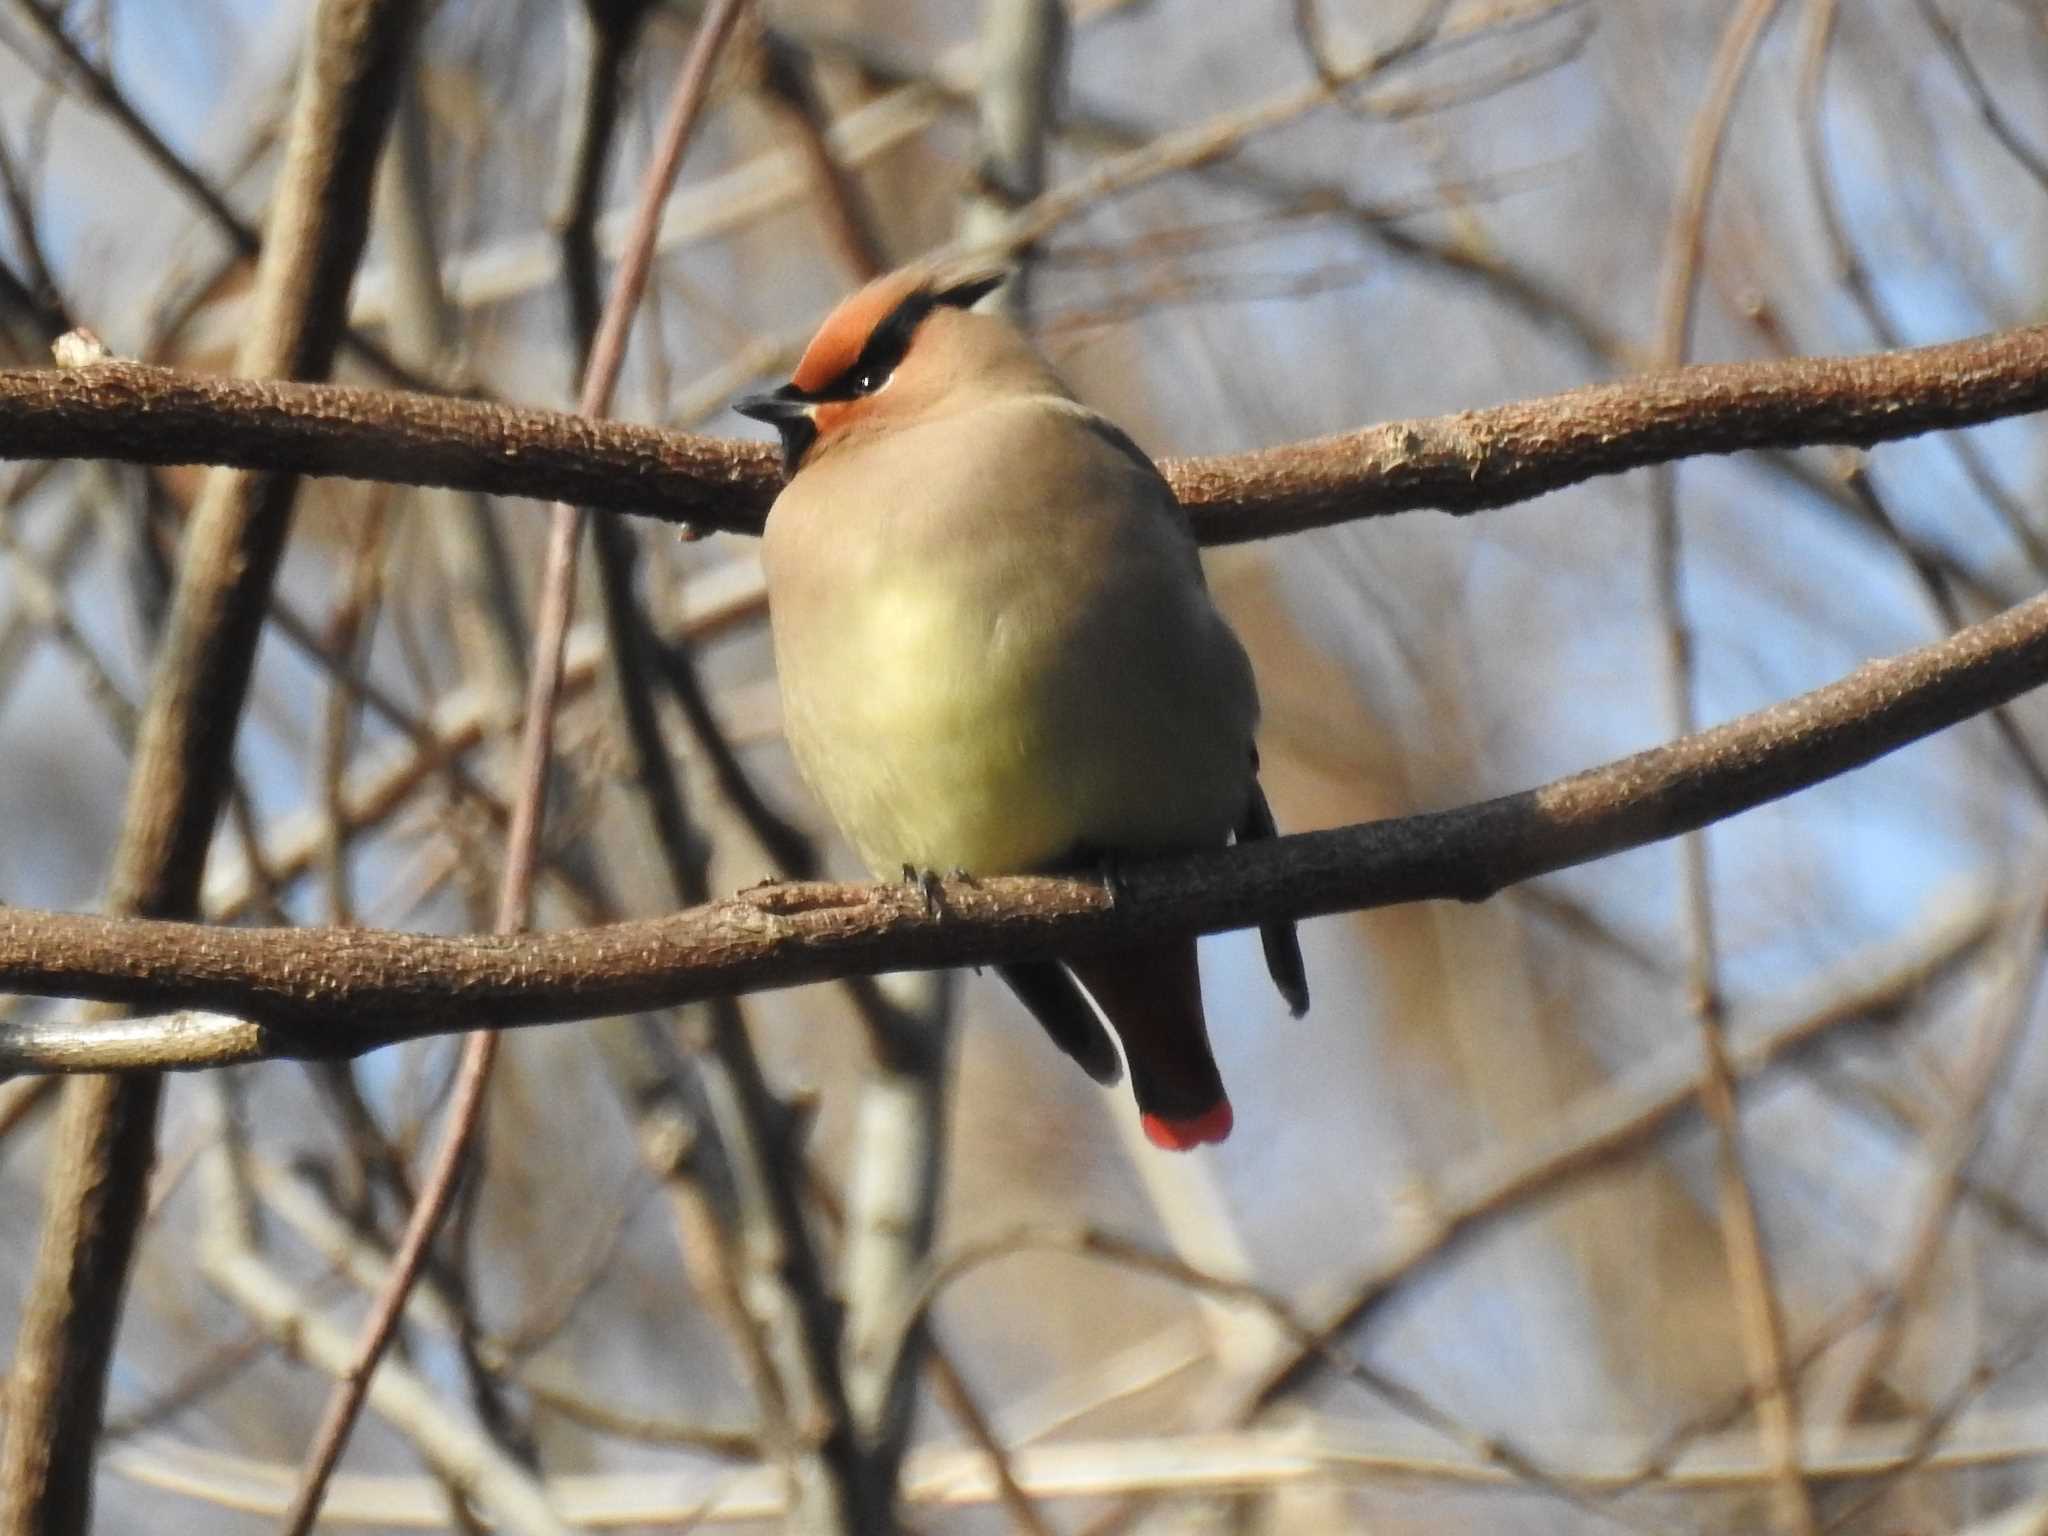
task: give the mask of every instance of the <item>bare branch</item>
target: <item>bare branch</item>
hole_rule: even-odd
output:
[[[225,197],[179,155],[131,102],[112,76],[92,59],[66,31],[60,9],[46,0],[17,0],[24,16],[65,64],[71,78],[83,94],[114,120],[144,156],[206,214],[207,218],[242,257],[255,257],[261,243],[258,232],[229,205]]]
[[[2048,407],[2048,326],[2033,326],[1950,343],[1854,356],[1693,366],[1437,418],[1390,423],[1244,454],[1167,461],[1163,467],[1206,544],[1239,542],[1425,507],[1460,514],[1496,508],[1601,476],[1686,457],[1829,444],[1867,446],[2027,413]],[[152,464],[215,463],[311,475],[342,475],[576,502],[594,510],[643,514],[710,530],[754,533],[781,483],[776,453],[769,444],[708,438],[507,405],[337,386],[198,376],[131,362],[109,362],[72,370],[0,370],[0,458],[83,457]]]
[[[1573,1106],[1553,1134],[1532,1145],[1486,1148],[1439,1178],[1428,1221],[1364,1274],[1347,1297],[1327,1311],[1316,1332],[1319,1341],[1358,1329],[1397,1289],[1461,1252],[1498,1219],[1565,1190],[1577,1180],[1644,1148],[1700,1103],[1702,1083],[1695,1055],[1681,1047]],[[1980,897],[1941,917],[1883,957],[1861,955],[1770,1025],[1743,1031],[1732,1056],[1736,1077],[1751,1078],[1847,1025],[1897,1015],[1911,997],[1985,943],[2000,916],[1998,906]],[[1316,1351],[1297,1349],[1266,1377],[1246,1403],[1247,1416],[1302,1388],[1324,1360]],[[1693,1421],[1669,1438],[1642,1464],[1640,1482],[1666,1467],[1699,1422]],[[1754,1400],[1754,1383],[1745,1383],[1736,1407],[1714,1416],[1704,1428],[1723,1428]]]
[[[922,893],[893,885],[769,885],[668,917],[541,935],[444,937],[365,930],[233,929],[0,908],[0,987],[31,993],[226,1012],[254,1020],[245,1058],[338,1056],[461,1026],[480,1015],[499,1027],[599,1017],[863,972],[949,966],[1125,947],[1171,931],[1215,932],[1273,920],[1434,899],[1482,900],[1508,885],[1694,829],[1829,779],[2048,681],[2048,595],[1925,647],[1869,665],[1828,686],[1670,744],[1536,788],[1471,805],[1128,867],[1114,898],[1094,880],[1002,876],[945,885],[941,913],[927,912]],[[138,1051],[134,1066],[176,1066],[171,1055]],[[18,1058],[0,1065],[40,1071],[41,1063]]]
[[[1833,1425],[1876,1417],[1877,1390],[1897,1356],[1913,1309],[1921,1303],[1937,1260],[1941,1257],[1959,1199],[1968,1189],[1970,1167],[1986,1138],[1994,1093],[2011,1082],[2010,1059],[2034,1006],[2041,979],[2042,936],[2048,921],[2048,905],[2037,893],[2011,929],[1997,963],[1998,975],[1963,1064],[1948,1122],[1928,1138],[1929,1179],[1916,1198],[1904,1235],[1894,1279],[1873,1329],[1861,1333],[1841,1370],[1841,1386],[1824,1408],[1819,1423]]]
[[[826,237],[846,269],[857,281],[867,281],[889,266],[874,211],[831,138],[829,112],[817,88],[808,52],[792,36],[772,28],[764,28],[759,42],[762,99],[786,123],[816,191],[814,199]]]
[[[499,1519],[507,1529],[533,1536],[567,1536],[570,1527],[555,1513],[547,1490],[489,1439],[450,1410],[412,1369],[387,1364],[369,1385],[368,1394],[378,1411],[403,1431],[437,1471]],[[215,1242],[202,1257],[207,1275],[282,1344],[326,1372],[341,1376],[351,1363],[351,1343],[345,1328],[306,1305],[298,1290],[248,1251]]]

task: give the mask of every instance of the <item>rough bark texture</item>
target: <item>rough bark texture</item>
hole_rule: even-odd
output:
[[[269,1057],[346,1055],[488,1019],[505,1026],[605,1016],[861,972],[980,963],[1119,947],[1169,932],[1208,931],[1428,899],[1483,899],[1507,885],[1697,828],[1842,773],[2048,681],[2048,597],[2037,598],[1938,643],[1866,666],[1834,684],[1670,744],[1539,787],[1465,807],[1301,835],[1121,870],[1115,900],[1095,881],[1013,877],[947,883],[937,914],[911,886],[768,885],[663,918],[540,935],[443,937],[370,930],[230,929],[0,908],[0,990],[220,1011],[238,1018],[174,1022],[144,1036],[134,1024],[10,1034],[9,1048],[40,1053],[0,1064],[54,1070],[132,1065],[209,1066]]]
[[[1866,446],[2048,407],[2048,327],[2034,326],[1948,344],[1855,356],[1694,366],[1443,417],[1391,423],[1246,454],[1167,461],[1163,466],[1205,543],[1233,543],[1423,507],[1461,514],[1503,506],[1599,476],[1691,456],[1825,444]],[[135,363],[107,362],[70,370],[0,370],[0,458],[90,457],[151,464],[211,463],[312,475],[342,475],[564,501],[730,532],[755,533],[782,480],[769,444],[710,438],[485,402],[333,386],[195,376]]]

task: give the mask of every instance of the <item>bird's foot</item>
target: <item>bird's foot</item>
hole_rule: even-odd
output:
[[[1108,896],[1112,908],[1120,904],[1129,890],[1123,874],[1123,862],[1118,855],[1110,852],[1099,852],[1096,857],[1096,867],[1099,878]]]
[[[944,916],[944,902],[943,877],[934,869],[920,869],[908,862],[901,866],[904,883],[915,888],[922,897],[927,916],[936,918]]]

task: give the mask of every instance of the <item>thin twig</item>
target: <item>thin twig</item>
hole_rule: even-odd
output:
[[[387,1345],[466,1164],[501,1036],[496,1029],[478,1029],[467,1035],[441,1139],[391,1266],[391,1273],[362,1329],[350,1364],[329,1400],[286,1524],[286,1536],[303,1536],[317,1517],[320,1499]],[[528,923],[574,583],[582,514],[570,504],[558,503],[554,509],[537,622],[511,821],[508,831],[496,931],[507,936],[522,931]],[[719,48],[747,0],[722,0],[700,28],[679,74],[656,153],[643,178],[639,222],[614,284],[579,403],[584,416],[603,415],[619,374],[633,314],[646,283],[656,222],[702,108]]]
[[[60,11],[46,0],[16,0],[21,10],[63,61],[88,98],[108,114],[148,160],[197,206],[240,259],[253,259],[260,253],[260,232],[233,209],[222,194],[198,170],[183,159],[142,115],[111,75],[79,47],[65,29]],[[379,345],[353,330],[344,330],[343,339],[348,347],[392,381],[416,387],[425,381],[421,375],[401,365]]]
[[[764,1426],[763,1445],[785,1476],[799,1529],[818,1532],[878,1528],[885,1512],[865,1518],[844,1390],[835,1368],[835,1308],[788,1169],[790,1114],[769,1088],[735,997],[710,999],[706,1048],[694,1058],[697,1112],[686,1137],[657,1122],[642,1131],[643,1152],[663,1179],[683,1231],[685,1259],[699,1292],[726,1326],[745,1362]],[[675,899],[692,906],[709,897],[709,847],[691,823],[678,774],[660,727],[653,688],[659,644],[639,599],[636,532],[619,519],[604,519],[594,529],[594,551],[612,654],[611,672],[630,754],[629,785],[646,819]],[[576,275],[597,270],[591,202],[562,229],[572,328],[580,352],[595,360],[605,329],[578,290]],[[705,1180],[700,1164],[721,1160],[724,1180]],[[606,132],[581,135],[584,148],[609,141]],[[580,182],[598,181],[601,166],[576,172]],[[731,1197],[715,1203],[706,1190],[719,1183]]]
[[[1687,958],[1686,999],[1702,1048],[1701,1099],[1715,1138],[1717,1213],[1741,1341],[1765,1452],[1779,1472],[1773,1499],[1778,1521],[1795,1536],[1814,1536],[1817,1526],[1810,1495],[1798,1472],[1801,1455],[1797,1384],[1789,1366],[1782,1310],[1742,1150],[1734,1074],[1728,1048],[1707,840],[1695,830],[1678,839]],[[1670,368],[1683,362],[1689,346],[1710,203],[1732,110],[1764,33],[1780,9],[1781,0],[1740,0],[1730,15],[1689,133],[1680,193],[1669,223],[1660,306],[1659,364]],[[1675,467],[1665,464],[1653,478],[1652,580],[1655,608],[1664,637],[1664,670],[1670,716],[1677,735],[1696,730],[1694,642],[1681,591],[1682,556]]]
[[[12,1536],[86,1528],[93,1456],[121,1297],[145,1196],[160,1090],[157,1078],[82,1079],[68,1088],[57,1159],[47,1185],[43,1234],[14,1356],[8,1420],[0,1447],[0,1531]],[[266,598],[285,542],[295,484],[290,478],[223,472],[210,477],[190,531],[177,596],[143,721],[109,902],[113,910],[180,918],[195,914],[205,852],[228,782],[234,728],[246,691]],[[237,362],[240,372],[302,377],[326,373],[340,335],[348,288],[366,236],[371,178],[417,8],[406,0],[327,0],[315,14],[256,288],[258,315]]]
[[[1823,1421],[1831,1426],[1867,1416],[1875,1389],[1895,1358],[1912,1311],[1920,1299],[1943,1246],[1957,1202],[1965,1190],[1968,1172],[1987,1132],[1989,1105],[2029,1019],[2042,976],[2042,937],[2048,925],[2048,900],[2037,895],[2018,916],[1997,960],[1999,972],[1965,1058],[1949,1118],[1928,1145],[1929,1176],[1906,1225],[1894,1278],[1873,1331],[1864,1336],[1842,1374],[1842,1388],[1830,1398],[1834,1409]]]
[[[761,39],[761,85],[763,95],[788,126],[810,173],[816,205],[832,247],[857,282],[880,274],[888,265],[874,212],[831,138],[827,108],[816,87],[808,52],[788,33],[764,27]]]
[[[1418,1428],[1310,1415],[1287,1427],[1062,1440],[1018,1449],[1012,1463],[1020,1488],[1040,1502],[1146,1495],[1193,1499],[1330,1484],[1381,1495],[1401,1484],[1424,1491],[1422,1496],[1514,1487],[1512,1470]],[[1847,1508],[1856,1487],[1913,1470],[1958,1474],[1995,1470],[2019,1480],[2048,1453],[2048,1427],[2036,1411],[1981,1412],[1955,1422],[1993,1376],[2042,1338],[2037,1318],[2033,1330],[1953,1393],[1931,1443],[1923,1422],[1864,1428],[1804,1464],[1810,1482],[1842,1491]],[[666,1469],[549,1478],[548,1494],[567,1516],[588,1529],[671,1531],[701,1521],[725,1530],[786,1522],[790,1508],[770,1468],[692,1475]],[[283,1467],[250,1457],[162,1443],[125,1447],[109,1458],[111,1471],[133,1484],[206,1501],[212,1507],[272,1516],[280,1509]],[[991,1506],[1001,1489],[979,1446],[921,1446],[906,1467],[905,1503],[933,1514]],[[446,1529],[447,1511],[437,1486],[417,1476],[364,1474],[337,1488],[336,1516],[373,1529]],[[1747,1430],[1696,1442],[1665,1478],[1669,1491],[1744,1498],[1767,1489],[1774,1472],[1753,1455],[1753,1435]],[[1640,1462],[1634,1448],[1582,1433],[1529,1446],[1574,1487],[1591,1496],[1634,1487]]]
[[[1070,24],[1065,0],[996,0],[983,6],[979,66],[979,150],[973,187],[961,210],[960,239],[969,248],[1006,246],[1012,220],[1043,192],[1059,99],[1065,86]],[[989,302],[1020,324],[1028,319],[1030,263],[1036,251],[1027,243],[1010,248],[1018,270]]]
[[[569,1536],[571,1528],[555,1511],[547,1487],[441,1402],[419,1376],[407,1368],[388,1363],[378,1370],[366,1391],[379,1412],[401,1428],[441,1475],[509,1528],[529,1536]],[[353,1363],[354,1349],[344,1328],[306,1304],[300,1293],[254,1254],[215,1239],[201,1256],[205,1273],[265,1327],[280,1344],[325,1371],[344,1378]],[[445,1524],[448,1509],[443,1501],[439,1514]]]
[[[401,363],[426,377],[452,377],[451,360],[461,356],[460,318],[441,287],[426,116],[417,79],[408,79],[403,88],[378,189],[381,229],[391,254],[394,305],[389,347]],[[508,551],[487,502],[478,494],[436,490],[420,498],[447,581],[451,606],[450,623],[467,678],[500,697],[507,712],[520,693],[526,638]]]
[[[1165,1279],[1198,1293],[1258,1308],[1294,1346],[1321,1356],[1333,1369],[1410,1419],[1463,1449],[1474,1461],[1582,1509],[1593,1510],[1596,1490],[1575,1485],[1569,1472],[1551,1466],[1506,1437],[1478,1432],[1395,1376],[1338,1347],[1334,1340],[1303,1318],[1289,1300],[1252,1281],[1210,1274],[1175,1256],[1093,1228],[1025,1227],[957,1247],[927,1266],[896,1324],[899,1338],[907,1334],[941,1291],[979,1267],[1027,1251],[1061,1252]]]
[[[2048,192],[2048,155],[2030,143],[1998,101],[1965,46],[1959,31],[1934,0],[1915,0],[1916,6],[1945,56],[1949,59],[1991,135],[2041,191]]]
[[[1798,123],[1807,179],[1839,279],[1881,345],[1894,348],[1905,344],[1905,331],[1884,300],[1854,244],[1841,205],[1826,144],[1823,118],[1825,73],[1840,14],[1838,0],[1808,0],[1802,25]],[[2048,548],[2029,517],[1993,471],[1981,448],[1967,433],[1944,436],[1943,441],[1971,483],[2024,550],[2035,572],[2048,574]]]
[[[1946,631],[1962,628],[1968,620],[1947,573],[1924,551],[1913,545],[1905,536],[1867,465],[1853,460],[1845,466],[1842,478],[1850,491],[1863,505],[1872,521],[1892,539]],[[2008,705],[1989,712],[1989,721],[2006,746],[2038,804],[2048,810],[2048,766],[2027,735],[2016,712]]]

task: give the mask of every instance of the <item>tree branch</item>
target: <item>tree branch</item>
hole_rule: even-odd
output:
[[[1167,461],[1163,466],[1206,544],[1239,542],[1424,507],[1460,514],[1499,507],[1603,475],[1693,456],[1829,444],[1866,446],[2048,408],[2048,326],[2032,326],[1939,345],[1860,355],[1691,366],[1453,415],[1390,423],[1244,454]],[[343,475],[554,500],[733,532],[755,533],[782,480],[772,446],[491,403],[339,386],[199,376],[127,361],[71,369],[0,370],[0,458],[98,458],[148,464],[212,463],[312,475]]]
[[[1844,773],[2048,681],[2048,596],[2040,596],[1937,643],[1862,667],[1838,682],[1678,741],[1530,790],[1466,806],[1134,866],[1121,873],[1116,898],[1091,879],[1013,876],[947,883],[938,915],[912,887],[818,884],[768,885],[666,917],[549,934],[445,937],[370,930],[240,929],[0,908],[0,989],[235,1015],[239,1027],[136,1036],[128,1023],[0,1031],[0,1070],[208,1066],[273,1057],[338,1057],[437,1032],[594,1018],[865,972],[971,964],[1125,947],[1171,932],[1208,931],[1428,899],[1482,900],[1510,884],[1695,829]]]

